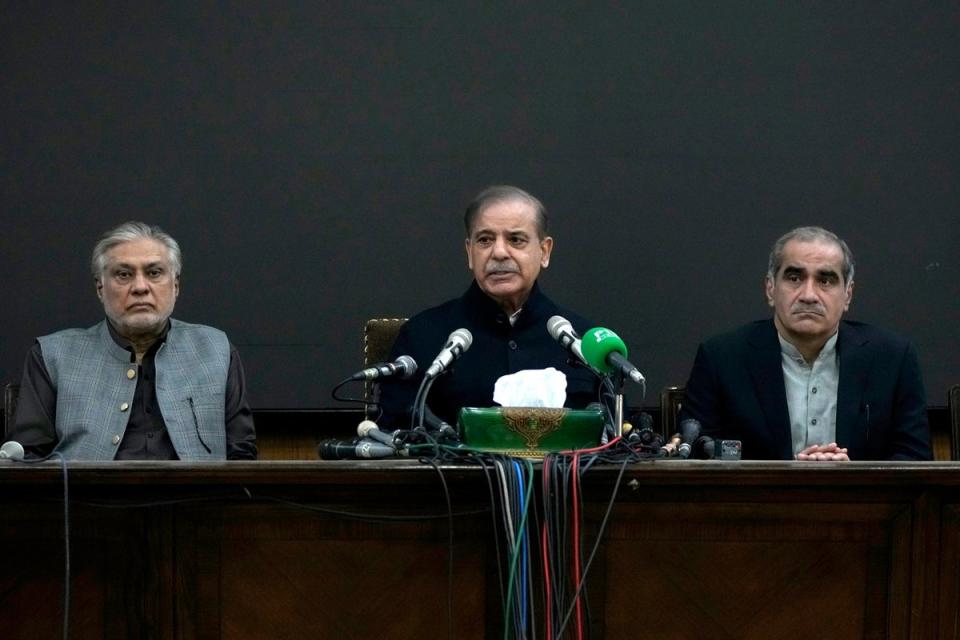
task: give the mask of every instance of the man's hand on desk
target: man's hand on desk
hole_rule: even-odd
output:
[[[831,443],[826,445],[812,445],[804,449],[796,455],[796,459],[800,461],[849,461],[846,448],[841,448],[835,443]]]

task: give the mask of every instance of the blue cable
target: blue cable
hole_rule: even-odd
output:
[[[528,550],[529,542],[525,526],[519,533],[518,539],[521,549],[521,560],[518,593],[520,597],[520,618],[523,630],[526,631],[528,627],[528,598],[529,564]],[[521,516],[526,512],[527,507],[524,494],[524,474],[518,461],[514,459],[513,464],[518,480],[518,501]],[[522,517],[516,521],[522,521]]]

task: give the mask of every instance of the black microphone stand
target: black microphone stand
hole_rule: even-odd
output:
[[[439,377],[435,377],[430,379],[424,378],[419,389],[414,401],[411,418],[411,432],[414,436],[438,442],[452,442],[458,440],[458,435],[454,429],[436,418],[427,406],[427,400],[431,387]],[[433,424],[427,418],[427,414],[430,414]],[[441,423],[436,426],[436,422]]]

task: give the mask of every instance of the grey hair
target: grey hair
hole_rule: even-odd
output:
[[[536,218],[535,222],[539,239],[547,237],[547,210],[540,200],[522,189],[509,185],[494,185],[486,188],[476,195],[467,207],[464,216],[464,222],[468,239],[471,235],[476,218],[483,210],[492,204],[514,200],[522,200],[530,204],[535,210]]]
[[[784,248],[787,243],[792,240],[803,242],[815,242],[820,241],[836,244],[843,252],[842,275],[845,286],[853,281],[855,266],[853,255],[846,242],[830,231],[818,226],[797,227],[783,235],[775,242],[769,255],[767,277],[774,281],[782,265]]]
[[[153,226],[139,221],[129,221],[105,232],[93,250],[91,261],[92,276],[99,281],[107,265],[107,252],[118,245],[128,242],[144,239],[149,239],[159,242],[167,249],[171,269],[176,277],[180,276],[182,264],[182,255],[179,245],[175,239],[157,226]]]

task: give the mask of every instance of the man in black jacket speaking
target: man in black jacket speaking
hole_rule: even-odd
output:
[[[598,398],[598,379],[587,369],[568,362],[568,352],[549,335],[546,326],[550,316],[564,315],[579,333],[592,326],[580,316],[559,308],[541,291],[537,281],[542,269],[549,265],[554,242],[547,232],[547,212],[539,200],[518,187],[499,185],[485,189],[468,205],[465,214],[467,264],[475,279],[462,296],[413,316],[402,328],[392,350],[392,356],[409,355],[420,365],[420,373],[410,380],[391,380],[382,386],[380,402],[383,413],[380,424],[391,429],[410,427],[410,410],[424,371],[454,330],[465,327],[473,334],[472,344],[452,369],[436,381],[430,393],[427,406],[443,421],[454,425],[461,407],[487,407],[493,405],[494,384],[499,377],[527,369],[555,368],[567,375],[567,406],[581,408]]]

